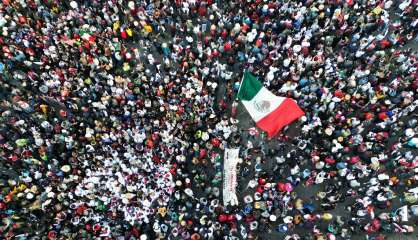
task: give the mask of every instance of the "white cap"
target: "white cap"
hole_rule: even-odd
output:
[[[326,164],[322,161],[320,161],[316,163],[315,166],[316,169],[322,169],[325,165]]]
[[[291,223],[293,221],[293,217],[291,216],[286,216],[283,220],[284,223]]]
[[[68,165],[65,165],[61,167],[61,171],[65,172],[66,173],[70,171],[71,169],[72,168]]]
[[[47,195],[48,198],[54,198],[55,194],[54,192],[48,192]]]
[[[384,180],[388,180],[389,178],[390,177],[386,174],[380,174],[379,173],[378,178],[380,181]]]
[[[350,182],[350,186],[353,187],[353,188],[361,186],[360,185],[360,183],[356,180],[351,180]]]
[[[248,184],[248,186],[251,188],[255,188],[253,187],[257,186],[257,182],[254,180],[250,180]]]
[[[132,10],[135,9],[135,3],[133,1],[129,1],[128,3],[128,7]]]
[[[26,198],[30,200],[31,199],[33,199],[34,195],[33,193],[29,192],[28,194],[27,192]]]
[[[70,5],[73,9],[78,8],[78,3],[75,1],[71,1]]]
[[[283,66],[288,67],[290,64],[291,60],[287,58],[287,60],[286,58],[283,62]]]
[[[405,135],[409,138],[414,136],[414,130],[412,128],[408,128],[407,130],[406,128]]]
[[[378,183],[377,179],[375,178],[371,178],[369,181],[371,185],[377,185]]]
[[[188,188],[183,191],[189,196],[193,196],[193,191],[189,188]]]
[[[259,192],[255,192],[254,197],[255,200],[257,201],[261,199],[261,194]]]

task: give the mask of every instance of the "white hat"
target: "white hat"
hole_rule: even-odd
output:
[[[318,184],[322,183],[324,181],[324,177],[318,174],[315,179],[315,183]]]
[[[55,194],[54,192],[48,192],[47,197],[50,198],[54,198]]]
[[[325,133],[329,136],[331,136],[333,132],[334,131],[330,128],[326,128],[325,131]]]
[[[283,220],[284,223],[291,223],[293,221],[293,217],[291,216],[286,216]]]
[[[283,62],[283,66],[285,67],[288,67],[290,64],[291,60],[287,58],[287,60],[286,58]]]
[[[371,185],[377,185],[378,183],[377,179],[375,178],[371,178],[369,182],[370,182]]]
[[[357,212],[357,216],[360,216],[361,217],[366,215],[368,213],[364,210],[358,210]]]
[[[390,177],[386,174],[380,174],[379,173],[378,178],[380,181],[384,180],[388,180],[389,178]]]
[[[189,196],[193,196],[193,191],[189,188],[187,188],[183,191]]]
[[[78,3],[75,1],[71,1],[70,5],[73,9],[78,8]]]
[[[343,177],[347,175],[348,171],[347,168],[343,168],[345,169],[340,169],[338,170],[338,174]]]
[[[316,169],[322,169],[325,165],[326,164],[322,161],[320,161],[316,163],[315,166]]]
[[[61,167],[61,171],[65,172],[66,173],[70,171],[71,169],[72,168],[68,165],[65,165]]]
[[[129,1],[128,3],[128,7],[132,10],[136,9],[135,8],[135,3],[133,1]]]
[[[255,192],[254,197],[255,200],[257,201],[261,199],[261,194],[259,192]]]
[[[408,128],[407,130],[406,128],[405,135],[409,138],[414,136],[414,134],[415,134],[413,129],[412,128]]]
[[[346,178],[348,180],[354,180],[355,178],[355,176],[351,173],[349,173]]]
[[[30,192],[28,193],[27,193],[26,197],[28,200],[33,199],[34,195],[34,194]]]
[[[353,188],[361,186],[360,185],[360,183],[356,180],[351,180],[350,182],[350,186],[353,187]]]

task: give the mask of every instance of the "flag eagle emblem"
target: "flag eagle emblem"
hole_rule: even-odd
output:
[[[271,105],[269,101],[263,100],[261,101],[255,101],[254,104],[254,108],[258,111],[262,113],[264,113],[269,112],[270,108],[270,104]]]

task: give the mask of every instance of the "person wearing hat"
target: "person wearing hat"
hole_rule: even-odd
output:
[[[412,188],[414,184],[415,163],[413,152],[403,151],[406,147],[414,147],[416,124],[403,118],[412,118],[416,105],[416,54],[410,49],[400,48],[413,38],[416,20],[413,1],[402,1],[395,7],[390,1],[383,3],[347,1],[340,6],[328,1],[288,1],[284,3],[253,1],[231,2],[224,4],[214,1],[160,1],[138,4],[131,0],[125,5],[115,1],[72,1],[65,3],[30,1],[3,1],[4,14],[0,16],[2,55],[0,68],[5,80],[0,92],[2,100],[0,139],[5,167],[16,172],[15,178],[27,185],[26,189],[11,181],[3,186],[5,215],[13,213],[13,218],[35,220],[15,223],[16,228],[8,228],[9,234],[18,237],[22,229],[29,229],[27,238],[35,235],[61,238],[71,234],[74,238],[121,237],[128,231],[133,238],[150,239],[167,236],[165,228],[173,222],[179,222],[177,236],[195,239],[206,238],[200,219],[203,213],[201,203],[195,199],[201,192],[208,203],[218,199],[222,175],[221,161],[208,162],[209,156],[246,140],[252,141],[242,151],[256,154],[248,157],[248,162],[257,161],[255,169],[267,182],[260,185],[254,199],[242,196],[242,205],[233,209],[214,203],[206,222],[213,222],[213,238],[237,234],[236,220],[219,223],[216,218],[225,209],[230,217],[244,210],[248,216],[254,214],[252,230],[247,226],[248,238],[261,235],[260,229],[275,227],[264,223],[279,221],[282,211],[287,223],[278,230],[291,236],[300,205],[292,207],[300,180],[306,185],[326,183],[329,187],[317,193],[319,206],[333,208],[343,200],[341,192],[347,190],[348,197],[365,202],[361,197],[368,196],[374,207],[389,207],[397,186]],[[266,86],[279,95],[293,97],[307,114],[300,123],[302,140],[288,157],[266,156],[269,145],[264,139],[259,147],[257,136],[245,137],[236,132],[242,122],[228,121],[234,90],[244,68],[257,74]],[[270,157],[282,165],[278,169],[283,179],[274,179],[264,165]],[[67,204],[86,203],[77,210],[68,210],[73,216],[64,219],[62,207]],[[362,224],[356,230],[364,232],[382,229],[376,224]],[[107,207],[117,223],[108,228],[100,219],[107,218]],[[355,218],[367,212],[364,206],[346,214]],[[314,209],[302,207],[309,219],[315,225]],[[402,196],[406,202],[415,203],[414,193],[408,191]],[[315,227],[316,238],[334,238],[335,233],[323,234]],[[409,232],[411,226],[392,226],[391,231]],[[86,225],[82,231],[68,219],[78,220]],[[282,133],[280,139],[286,149],[292,145]],[[283,185],[277,188],[269,186],[269,182],[279,182]],[[388,150],[395,141],[398,149],[392,153]],[[30,222],[42,222],[43,230]],[[329,185],[331,179],[343,187]],[[183,219],[175,219],[174,208]],[[46,211],[48,206],[55,206],[51,211]],[[4,178],[14,175],[8,171]],[[246,207],[253,204],[256,210]],[[253,196],[253,191],[244,195]]]

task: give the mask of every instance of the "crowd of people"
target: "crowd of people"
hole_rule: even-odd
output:
[[[43,0],[1,0],[0,5],[1,52],[0,63],[1,82],[0,101],[0,235],[5,239],[273,239],[267,236],[280,236],[284,239],[348,239],[354,235],[366,235],[377,240],[390,233],[413,234],[418,223],[418,207],[417,108],[418,68],[417,56],[417,0],[271,0],[245,0],[229,1],[207,0],[145,1],[105,0],[73,1]],[[295,99],[306,114],[290,128],[300,128],[299,134],[289,137],[285,128],[274,140],[240,129],[240,122],[252,120],[237,117],[238,106],[235,98],[244,69],[253,73],[274,94]],[[244,183],[247,196],[239,196],[239,206],[222,206],[222,160],[224,148],[240,146],[240,189]],[[296,189],[307,189],[313,186],[320,189],[308,200]],[[274,169],[265,169],[263,163],[273,161]],[[270,141],[277,141],[276,147],[267,146]]]

